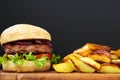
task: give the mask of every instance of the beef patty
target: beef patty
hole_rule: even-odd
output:
[[[25,53],[33,52],[33,54],[44,53],[51,53],[52,51],[52,47],[48,46],[50,45],[44,44],[36,44],[22,45],[17,44],[13,45],[11,44],[8,44],[4,45],[5,54],[6,53],[12,53],[10,54],[15,53],[22,53],[20,54]]]

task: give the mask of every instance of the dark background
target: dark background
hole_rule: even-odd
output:
[[[40,26],[46,29],[50,32],[52,36],[52,40],[54,49],[54,53],[59,54],[62,56],[64,56],[67,54],[72,52],[73,50],[78,48],[82,46],[86,43],[88,42],[101,44],[111,46],[113,50],[114,49],[120,48],[120,43],[119,45],[120,40],[119,35],[120,37],[120,9],[119,2],[117,2],[110,0],[0,0],[0,33],[6,28],[15,24],[22,23],[26,23],[35,25]],[[3,54],[2,48],[0,54]]]

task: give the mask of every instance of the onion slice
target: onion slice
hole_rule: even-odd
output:
[[[16,44],[23,45],[29,45],[33,43],[31,42],[15,42]]]

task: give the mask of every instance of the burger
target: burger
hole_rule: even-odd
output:
[[[1,45],[5,52],[5,54],[4,55],[0,57],[0,64],[2,64],[2,67],[3,71],[23,72],[29,72],[42,71],[46,71],[50,69],[52,61],[53,62],[57,62],[55,61],[60,60],[60,57],[52,54],[53,49],[52,46],[51,37],[50,33],[46,30],[40,27],[34,25],[26,24],[18,24],[11,26],[6,29],[1,33],[0,40]]]

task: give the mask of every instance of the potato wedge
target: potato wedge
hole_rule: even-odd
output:
[[[71,54],[69,54],[62,59],[62,62],[69,62],[73,64],[74,65],[70,59],[71,58],[69,57],[74,55],[72,52]],[[80,71],[76,68],[75,66],[75,71]],[[76,55],[80,56],[78,54],[74,54]]]
[[[89,57],[96,61],[101,62],[105,62],[110,63],[112,61],[111,58],[103,54],[95,54],[87,56]]]
[[[112,48],[111,47],[103,45],[90,43],[85,44],[88,45],[90,49],[95,50],[104,50],[108,51]]]
[[[112,62],[113,64],[120,65],[120,59],[116,59],[118,60],[112,60]]]
[[[62,62],[69,62],[70,60],[70,56],[74,55],[72,54],[73,53],[69,54],[62,59]]]
[[[79,59],[83,57],[84,56],[82,56],[78,54],[75,54],[75,53],[71,55]]]
[[[74,56],[82,61],[87,64],[96,69],[100,69],[101,67],[101,65],[97,62],[91,58],[89,57],[83,57],[78,54],[73,54],[73,56]]]
[[[112,54],[111,53],[111,58],[112,60],[116,60],[120,58],[116,55]]]
[[[89,65],[97,70],[99,70],[101,68],[101,64],[100,64],[91,58],[87,57],[83,57],[81,58],[80,59],[80,60]]]
[[[64,62],[66,63],[53,64],[52,68],[53,67],[54,68],[56,72],[63,72],[67,73],[72,72],[76,69],[75,68],[73,64],[69,62]]]
[[[88,45],[87,44],[82,47],[72,52],[78,54],[82,56],[87,56],[91,54],[92,52],[92,51]]]
[[[104,63],[104,65],[103,63],[101,69],[96,72],[107,73],[120,73],[120,69],[117,65],[108,63]]]
[[[98,44],[88,43],[86,44],[82,47],[72,52],[75,53],[76,53],[82,56],[86,57],[90,55],[95,51],[98,50],[109,51],[110,49],[110,47],[108,46],[100,45]]]
[[[95,69],[92,67],[83,62],[79,59],[73,56],[70,56],[70,58],[73,63],[77,68],[77,70],[78,68],[80,72],[89,72],[90,73],[95,72]]]
[[[114,55],[115,55],[115,50],[110,50],[110,53]]]
[[[111,53],[117,55],[120,59],[120,49],[116,49],[118,50],[112,50]]]

